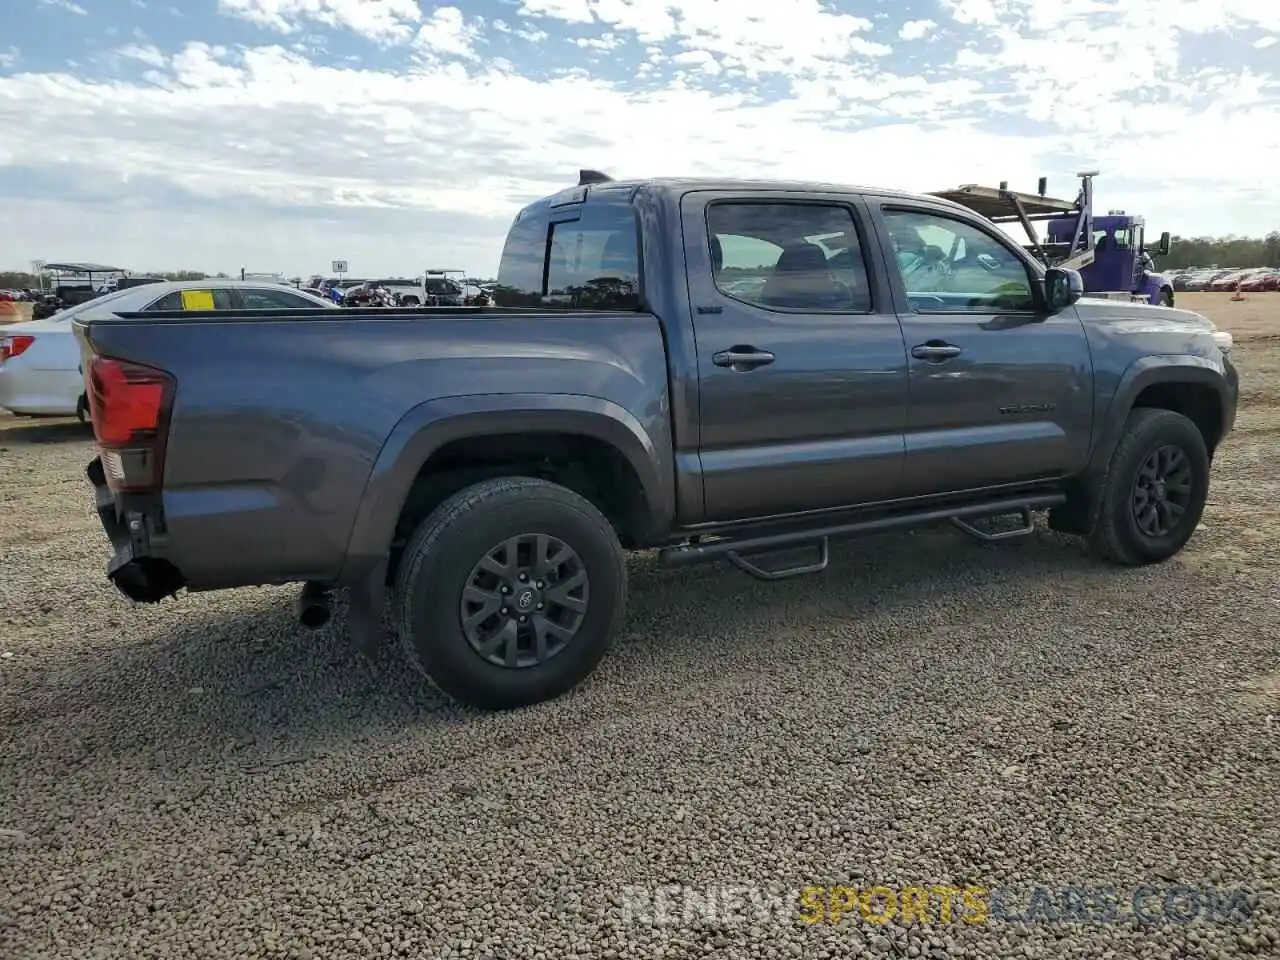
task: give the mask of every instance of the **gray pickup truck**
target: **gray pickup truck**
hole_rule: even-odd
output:
[[[107,575],[128,598],[149,603],[188,590],[302,582],[301,623],[324,624],[336,589],[349,591],[348,628],[365,643],[378,640],[380,614],[390,600],[405,651],[423,674],[455,699],[487,709],[512,708],[558,696],[584,680],[602,659],[625,611],[627,550],[656,548],[667,565],[724,559],[752,576],[771,580],[826,568],[829,539],[946,521],[984,540],[1034,532],[1034,511],[1049,510],[1049,527],[1079,536],[1103,558],[1129,566],[1166,560],[1192,537],[1206,500],[1212,455],[1235,421],[1239,385],[1228,334],[1191,311],[1084,298],[1078,273],[1042,267],[992,223],[946,200],[891,191],[806,183],[673,179],[620,182],[586,171],[577,185],[521,209],[504,244],[494,308],[131,313],[77,325],[99,454],[87,470],[114,553]],[[1020,523],[998,531],[990,519],[1007,515]]]

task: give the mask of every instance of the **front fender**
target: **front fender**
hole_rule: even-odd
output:
[[[650,430],[622,406],[602,398],[575,394],[489,394],[445,397],[425,402],[411,409],[394,427],[378,456],[363,493],[350,537],[340,580],[345,583],[356,582],[373,570],[389,549],[403,504],[423,464],[444,445],[457,440],[506,433],[564,433],[590,437],[610,444],[627,460],[639,480],[650,517],[656,529],[665,529],[674,523],[674,469],[670,429],[665,418],[656,419]]]
[[[1090,471],[1104,471],[1120,440],[1126,420],[1137,398],[1146,387],[1164,383],[1192,383],[1212,387],[1218,394],[1223,409],[1223,434],[1230,430],[1234,420],[1238,387],[1232,369],[1209,358],[1195,355],[1150,355],[1135,359],[1122,374],[1107,406],[1099,434],[1099,441],[1090,460]]]

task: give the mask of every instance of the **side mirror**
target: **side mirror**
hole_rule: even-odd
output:
[[[1158,256],[1166,256],[1170,253],[1171,247],[1171,237],[1170,233],[1166,231],[1160,235],[1159,244],[1156,251]]]
[[[1084,294],[1084,282],[1079,272],[1069,269],[1054,267],[1047,270],[1044,279],[1044,285],[1046,305],[1049,313],[1056,313],[1077,302]]]

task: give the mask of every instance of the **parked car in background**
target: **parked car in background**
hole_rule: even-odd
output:
[[[1187,291],[1206,291],[1214,281],[1234,271],[1229,270],[1212,269],[1195,273],[1189,277],[1185,286]]]
[[[234,310],[240,312],[264,309],[337,309],[336,304],[269,281],[205,280],[150,283],[109,293],[46,318],[23,323],[0,326],[0,407],[18,415],[75,415],[84,422],[88,416],[78,345],[72,331],[72,320],[92,320],[111,316],[118,311],[146,311],[194,309]]]
[[[1268,268],[1259,271],[1241,282],[1239,288],[1243,292],[1266,292],[1280,290],[1280,269],[1274,268]]]
[[[1214,292],[1226,292],[1235,290],[1238,284],[1252,277],[1256,271],[1248,269],[1237,269],[1220,276],[1210,282],[1207,289]]]

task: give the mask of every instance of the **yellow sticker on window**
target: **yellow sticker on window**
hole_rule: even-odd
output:
[[[211,290],[184,290],[181,295],[183,309],[187,311],[211,311],[215,309],[213,295]]]

